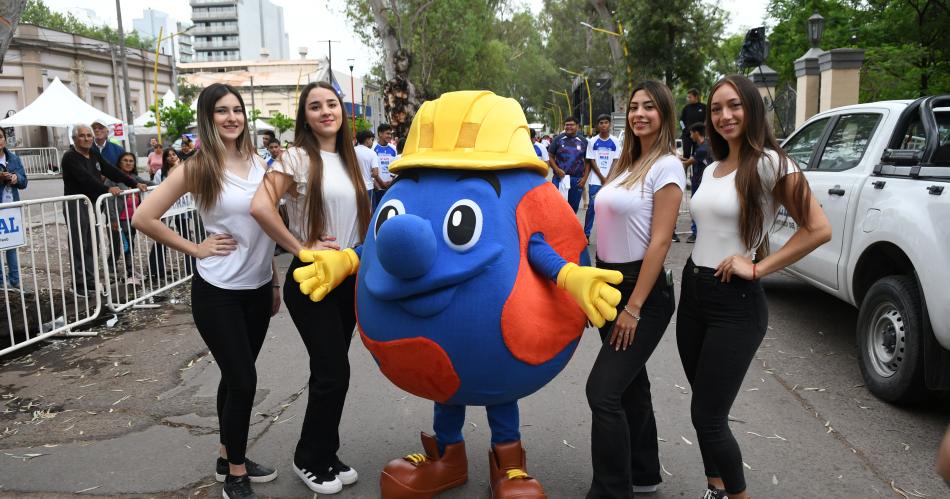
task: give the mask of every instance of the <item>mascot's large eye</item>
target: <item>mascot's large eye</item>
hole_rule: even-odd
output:
[[[398,215],[405,214],[405,209],[403,203],[397,199],[391,199],[379,207],[376,220],[374,234],[378,234],[381,227],[384,222],[393,217]]]
[[[482,230],[483,220],[481,211],[477,203],[468,199],[463,199],[453,204],[449,209],[446,215],[443,226],[443,238],[447,245],[458,251],[465,251],[472,247],[478,242]]]

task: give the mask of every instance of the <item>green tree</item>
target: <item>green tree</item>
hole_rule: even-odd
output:
[[[371,122],[370,122],[365,118],[361,116],[354,117],[350,118],[355,120],[355,127],[357,132],[361,131],[366,130],[372,131],[373,127]]]
[[[172,143],[179,137],[186,132],[195,119],[195,112],[188,103],[180,101],[171,106],[160,105],[159,111],[157,115],[160,117],[163,137],[167,138],[168,143]],[[152,121],[146,124],[147,127],[155,127],[156,123]],[[156,110],[154,104],[151,108],[153,114]]]
[[[181,101],[190,105],[197,97],[200,93],[203,87],[189,83],[184,77],[180,76],[178,78],[179,98]]]
[[[285,115],[279,111],[275,111],[271,116],[268,121],[276,130],[278,136],[281,136],[285,131],[293,129],[295,125],[295,119],[286,115]]]
[[[33,24],[61,31],[80,35],[118,44],[118,33],[114,28],[107,26],[91,26],[84,23],[69,13],[64,14],[53,11],[41,0],[29,0],[23,12],[21,22]],[[143,38],[135,31],[126,34],[126,46],[146,50],[154,50],[154,40]]]

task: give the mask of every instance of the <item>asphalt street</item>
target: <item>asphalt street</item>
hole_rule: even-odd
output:
[[[0,361],[0,497],[54,497],[74,495],[125,497],[220,497],[220,487],[212,480],[217,438],[214,400],[218,371],[191,324],[187,293],[182,289],[158,309],[135,310],[98,338],[66,339]],[[864,387],[855,359],[854,308],[781,273],[763,279],[770,308],[769,329],[732,411],[732,428],[742,448],[749,490],[755,498],[949,497],[948,488],[933,471],[936,448],[950,419],[950,400],[936,396],[919,407],[901,408],[878,401]],[[538,478],[552,498],[583,498],[590,481],[590,414],[583,390],[599,344],[596,332],[589,328],[569,365],[553,382],[521,402],[521,421],[529,472]],[[420,450],[418,432],[431,430],[432,403],[398,390],[383,376],[358,338],[351,347],[352,381],[341,428],[341,458],[360,472],[360,480],[339,497],[378,497],[378,473],[388,460]],[[308,498],[313,496],[291,470],[291,459],[303,416],[308,369],[306,353],[285,309],[274,318],[258,364],[259,380],[251,431],[250,458],[278,467],[278,480],[254,487],[263,497]],[[699,498],[705,485],[696,436],[689,419],[690,390],[675,350],[675,318],[648,366],[659,430],[663,481],[654,498]],[[456,498],[489,498],[487,457],[489,432],[483,408],[469,409],[465,432],[469,461],[469,483],[441,497]],[[692,245],[675,242],[667,260],[677,282]],[[681,216],[679,228],[688,231],[688,220]]]

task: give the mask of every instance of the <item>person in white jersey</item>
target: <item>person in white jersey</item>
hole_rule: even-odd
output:
[[[547,150],[547,146],[541,143],[537,139],[537,132],[532,128],[530,131],[530,135],[535,153],[539,158],[547,164],[549,160],[549,154]]]
[[[372,195],[374,184],[372,173],[375,168],[378,172],[380,165],[379,157],[372,149],[375,137],[371,130],[362,130],[356,133],[356,143],[355,152],[360,169],[367,191],[369,199],[372,199]]]
[[[395,160],[398,154],[397,150],[393,142],[393,128],[390,124],[383,123],[377,127],[377,143],[373,146],[373,150],[377,155],[379,159],[379,167],[373,170],[372,175],[374,182],[372,205],[374,211],[393,180],[388,168],[390,163]]]
[[[585,216],[584,232],[589,241],[595,217],[595,200],[598,192],[609,174],[614,163],[620,157],[620,140],[610,134],[611,120],[609,115],[603,114],[598,117],[597,124],[598,134],[589,140],[586,155],[586,165],[584,174],[580,181],[583,186],[587,182],[589,202],[587,212]]]
[[[133,226],[159,243],[197,258],[197,270],[192,280],[192,311],[195,324],[221,371],[217,400],[221,445],[215,471],[216,480],[224,482],[223,497],[250,499],[257,498],[249,482],[269,482],[278,475],[272,468],[260,465],[245,457],[249,422],[257,383],[255,361],[264,341],[271,316],[278,312],[280,301],[279,288],[273,260],[274,244],[249,214],[251,201],[264,175],[265,166],[251,145],[243,100],[235,88],[223,84],[211,84],[200,93],[197,105],[198,132],[203,147],[182,166],[172,170],[155,191],[145,199],[133,216]],[[161,222],[161,217],[177,200],[188,193],[194,197],[208,237],[198,244],[189,241]]]
[[[676,221],[685,183],[685,173],[675,153],[675,115],[672,93],[663,83],[647,80],[635,86],[629,101],[624,146],[619,158],[596,197],[596,267],[620,271],[624,277],[618,288],[621,293],[616,320],[599,329],[603,343],[587,381],[586,392],[592,415],[591,447],[593,478],[587,498],[628,498],[631,493],[653,493],[661,481],[656,428],[646,364],[671,320],[675,305],[672,284],[662,266],[672,243],[669,236]]]
[[[748,499],[740,449],[730,430],[727,418],[748,368],[767,329],[768,316],[767,303],[759,279],[794,262],[831,239],[831,227],[816,199],[812,196],[806,178],[780,148],[769,127],[763,102],[754,84],[746,76],[729,75],[717,82],[709,96],[706,130],[715,161],[704,170],[700,187],[690,201],[690,212],[699,229],[693,251],[683,271],[681,294],[676,326],[677,343],[684,370],[692,388],[691,414],[703,460],[707,482],[704,498]],[[781,249],[769,255],[768,234],[781,204],[800,227]]]
[[[314,493],[327,494],[340,492],[343,486],[357,482],[357,471],[343,463],[337,455],[340,445],[339,427],[350,377],[348,351],[356,323],[355,308],[355,272],[331,292],[295,284],[293,277],[313,270],[314,252],[327,249],[349,249],[360,245],[368,227],[371,213],[364,180],[360,172],[346,113],[340,97],[331,85],[325,82],[313,82],[302,89],[297,111],[294,143],[271,168],[253,201],[251,213],[267,234],[290,253],[296,255],[289,268],[285,282],[284,300],[309,355],[310,373],[307,406],[293,460],[293,470]],[[278,213],[277,204],[282,196],[286,202],[289,226],[285,226]]]

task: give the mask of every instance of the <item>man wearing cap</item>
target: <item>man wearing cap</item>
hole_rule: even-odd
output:
[[[103,120],[96,120],[91,125],[94,136],[94,145],[93,149],[106,161],[113,166],[117,166],[118,157],[125,152],[124,148],[108,140],[109,136],[109,131],[108,127]]]

